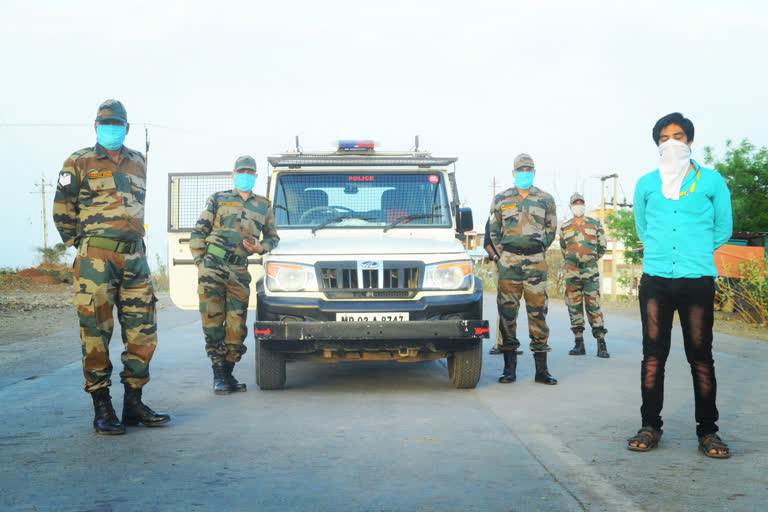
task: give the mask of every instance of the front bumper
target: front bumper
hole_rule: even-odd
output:
[[[388,300],[369,299],[352,301],[348,300],[332,300],[320,298],[307,298],[292,296],[266,295],[261,282],[257,285],[257,317],[259,321],[294,321],[329,322],[336,321],[336,313],[355,312],[365,313],[408,312],[411,321],[430,320],[478,320],[483,318],[482,303],[483,305],[482,284],[477,277],[474,290],[471,294],[453,294],[447,293],[443,295],[425,296],[420,299]]]
[[[401,351],[405,349],[414,349],[432,352],[450,352],[460,350],[466,350],[489,337],[488,320],[422,320],[399,322],[341,322],[331,321],[309,322],[281,321],[256,321],[254,325],[254,334],[267,350],[278,352],[308,353],[324,350],[369,351]]]

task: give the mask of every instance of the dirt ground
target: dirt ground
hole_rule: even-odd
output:
[[[76,308],[72,303],[74,294],[71,284],[37,284],[31,283],[22,290],[0,289],[0,345],[5,345],[19,341],[36,338],[68,329],[76,328],[78,324]],[[157,293],[159,309],[171,306],[170,296],[166,293]]]
[[[32,284],[22,290],[0,289],[0,346],[23,340],[35,338],[63,330],[78,327],[76,309],[72,303],[73,293],[71,284],[46,285],[42,284]],[[768,329],[749,326],[732,315],[716,312],[715,332],[768,341]],[[609,314],[617,314],[623,316],[634,316],[638,314],[636,303],[615,303],[607,301],[603,305],[604,313]],[[159,292],[157,296],[159,300],[158,305],[160,309],[173,306],[168,293]],[[552,299],[553,304],[563,300]]]
[[[764,327],[755,327],[740,320],[736,314],[715,311],[715,320],[714,331],[719,333],[759,340],[768,341],[768,328]],[[639,315],[638,306],[637,302],[611,302],[607,301],[603,303],[603,310],[607,313],[611,313],[630,316]],[[675,325],[679,325],[679,321],[677,315],[675,317]]]

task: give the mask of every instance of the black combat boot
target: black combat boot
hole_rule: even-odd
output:
[[[569,351],[569,355],[585,355],[586,351],[585,350],[584,342],[583,338],[576,338],[575,340],[575,344],[573,349]]]
[[[239,383],[232,373],[235,365],[236,364],[232,362],[226,361],[222,363],[225,373],[225,379],[228,383],[231,391],[234,392],[244,392],[248,389],[245,383]]]
[[[96,433],[106,435],[117,435],[125,433],[125,427],[118,419],[112,404],[109,388],[102,388],[90,393],[94,404],[95,415],[93,423],[94,429]]]
[[[125,391],[123,407],[122,422],[128,426],[135,426],[141,423],[146,426],[150,427],[168,423],[171,419],[169,415],[155,412],[141,401],[142,395],[142,388],[131,388],[125,384]]]
[[[598,339],[597,342],[597,357],[604,358],[610,358],[610,354],[607,352],[607,348],[606,343],[604,339]]]
[[[498,382],[501,383],[511,383],[516,381],[517,352],[513,350],[513,351],[503,351],[504,363],[504,367],[502,375],[499,377]]]
[[[553,376],[549,374],[547,366],[547,352],[535,352],[534,356],[536,372],[535,375],[535,382],[551,385],[557,385],[557,380]]]
[[[230,394],[233,390],[227,377],[227,371],[224,366],[224,363],[218,362],[220,363],[213,363],[212,367],[213,371],[213,389],[215,394]]]

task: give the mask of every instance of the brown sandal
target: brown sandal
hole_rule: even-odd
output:
[[[710,435],[703,436],[699,438],[699,448],[707,457],[721,459],[730,458],[730,453],[728,445],[716,434],[708,434]],[[716,453],[711,453],[711,450],[716,450]]]
[[[635,436],[627,439],[628,445],[628,449],[632,451],[647,452],[651,450],[657,446],[664,431],[648,426],[644,426],[639,430]],[[632,441],[638,444],[644,444],[645,448],[631,445]]]

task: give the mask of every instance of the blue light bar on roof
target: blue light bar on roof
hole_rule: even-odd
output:
[[[363,140],[359,141],[353,140],[340,140],[339,143],[339,150],[346,150],[369,149],[374,149],[374,141],[370,140]]]

